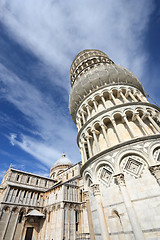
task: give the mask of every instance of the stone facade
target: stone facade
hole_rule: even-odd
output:
[[[77,143],[80,149],[82,161],[81,175],[83,176],[87,210],[89,217],[89,226],[91,239],[100,240],[135,239],[137,240],[150,239],[160,240],[160,207],[159,205],[160,197],[160,113],[158,107],[148,102],[146,98],[144,89],[138,79],[129,71],[123,67],[117,65],[104,53],[98,50],[84,50],[77,55],[72,64],[70,72],[71,82],[71,89],[69,107],[72,118],[78,129]]]
[[[0,193],[0,199],[1,203],[0,208],[0,240],[69,240],[90,239],[86,206],[83,195],[83,181],[80,175],[81,163],[72,164],[68,158],[63,154],[60,160],[59,159],[51,169],[50,178],[44,177],[10,168],[8,170],[5,175],[1,184]]]
[[[137,78],[125,68],[117,65],[104,53],[98,50],[84,50],[77,55],[70,68],[71,88],[69,107],[72,118],[78,129],[77,143],[80,149],[82,162],[73,165],[64,153],[51,169],[49,178],[9,168],[4,177],[0,189],[0,240],[78,240],[82,239],[101,240],[138,240],[149,239],[160,240],[160,121],[160,113],[158,107],[148,102],[143,87]]]

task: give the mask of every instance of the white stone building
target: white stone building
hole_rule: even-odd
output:
[[[130,240],[134,239],[138,240],[149,239],[156,240],[160,239],[160,140],[160,115],[158,107],[148,102],[144,89],[138,79],[129,71],[125,68],[117,65],[104,53],[98,50],[84,50],[77,55],[72,64],[70,72],[71,82],[71,88],[69,108],[73,120],[77,126],[78,130],[77,142],[81,152],[82,163],[81,174],[83,176],[87,207],[89,215],[89,226],[91,239],[102,240],[114,240],[123,239]]]
[[[1,204],[0,213],[0,240],[61,240],[90,239],[89,236],[88,222],[86,208],[86,204],[83,198],[82,192],[83,190],[83,181],[80,175],[81,163],[73,165],[69,159],[63,153],[62,156],[54,165],[51,169],[49,178],[9,168],[5,175],[1,184],[0,193],[0,200]]]
[[[116,65],[106,54],[98,50],[84,50],[77,55],[71,66],[70,74],[71,80],[71,89],[69,107],[72,118],[78,129],[77,142],[81,153],[82,163],[72,164],[68,158],[63,154],[51,169],[49,178],[9,168],[3,179],[0,190],[1,213],[0,218],[0,240],[76,240],[80,239],[103,240],[156,240],[160,239],[160,115],[159,108],[148,102],[144,89],[138,79],[124,67]]]

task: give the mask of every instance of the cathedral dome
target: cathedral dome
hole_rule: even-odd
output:
[[[73,165],[71,161],[69,161],[71,160],[67,158],[65,154],[66,153],[63,153],[60,159],[56,161],[57,162],[53,165],[53,169],[54,168],[58,166],[62,166],[65,165],[72,166]]]
[[[53,166],[50,171],[50,177],[53,178],[54,178],[65,171],[67,169],[73,165],[71,161],[66,157],[65,153],[63,153],[60,159],[56,161],[56,162]]]
[[[76,113],[80,105],[83,101],[88,96],[99,88],[104,86],[117,85],[129,85],[137,88],[144,94],[144,90],[140,82],[136,76],[131,72],[127,69],[121,66],[115,64],[106,54],[101,51],[97,50],[84,50],[77,55],[73,62],[71,66],[70,72],[71,86],[72,86],[70,95],[69,104],[69,109],[73,120],[75,123]]]

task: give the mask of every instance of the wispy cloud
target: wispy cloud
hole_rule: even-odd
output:
[[[10,139],[12,145],[16,145],[36,158],[47,165],[47,166],[51,166],[60,156],[62,151],[69,149],[73,152],[73,156],[75,157],[77,149],[75,150],[76,143],[75,142],[75,138],[76,132],[63,112],[51,99],[47,101],[45,95],[33,86],[30,84],[22,80],[9,71],[0,63],[0,73],[1,85],[3,85],[3,88],[1,97],[5,98],[15,106],[27,119],[30,124],[34,125],[35,129],[35,134],[41,137],[37,140],[34,139],[34,132],[32,132],[32,137],[27,136],[23,134],[17,138],[17,134],[13,133],[11,134]]]
[[[53,146],[47,146],[47,144],[41,143],[39,142],[41,141],[32,140],[34,139],[27,136],[22,135],[20,140],[17,140],[15,134],[11,134],[10,139],[12,145],[17,145],[25,151],[32,155],[33,156],[44,164],[44,162],[47,166],[51,167],[56,160],[60,157],[61,152],[60,152],[52,147]]]
[[[30,0],[23,2],[20,0],[1,0],[1,20],[9,30],[15,39],[26,48],[27,48],[47,64],[55,67],[63,74],[69,72],[69,68],[74,56],[77,52],[86,48],[98,48],[107,51],[108,55],[122,64],[130,68],[139,75],[142,73],[144,63],[147,57],[143,49],[143,34],[147,27],[150,15],[153,9],[153,1],[137,0],[133,1],[122,0],[116,1],[82,0],[80,5],[78,0],[62,1],[56,1],[50,0],[46,1],[42,0]],[[64,87],[68,86],[66,79],[60,80],[56,78],[52,79],[54,83]]]
[[[57,85],[64,94],[58,95],[59,99],[63,98],[65,102],[65,106],[61,104],[49,94],[45,93],[38,88],[38,82],[34,85],[17,76],[10,70],[6,68],[0,63],[1,96],[14,105],[23,115],[29,124],[28,129],[28,135],[23,133],[19,135],[13,131],[9,138],[12,144],[19,147],[36,158],[42,163],[49,166],[59,157],[61,151],[66,151],[74,159],[79,158],[78,151],[76,147],[76,131],[69,117],[69,112],[65,111],[69,89],[69,69],[75,55],[80,51],[86,48],[96,48],[104,51],[116,62],[127,67],[140,77],[142,74],[148,55],[143,47],[144,35],[147,28],[149,19],[153,9],[153,1],[137,0],[133,1],[123,0],[115,1],[83,0],[80,2],[77,0],[64,1],[42,0],[30,0],[26,1],[16,0],[1,0],[0,5],[1,22],[5,27],[12,38],[28,51],[37,56],[40,61],[39,65],[33,66],[35,73],[49,76],[45,83],[53,87],[55,94]],[[28,128],[25,124],[23,128]],[[21,122],[22,127],[24,122]]]

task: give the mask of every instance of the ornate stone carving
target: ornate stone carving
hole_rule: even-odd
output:
[[[124,175],[123,173],[119,173],[121,174],[114,175],[115,181],[116,184],[120,186],[125,186],[125,182]]]
[[[160,165],[157,165],[149,167],[149,169],[152,175],[158,180],[160,179]]]
[[[91,188],[93,192],[94,196],[99,195],[100,195],[100,193],[99,184],[93,184],[92,183]]]
[[[130,173],[136,176],[138,176],[140,172],[140,171],[142,168],[142,163],[138,161],[137,160],[130,157],[129,158],[126,163],[124,167],[124,171],[125,170]]]
[[[112,175],[112,171],[111,170],[106,168],[107,167],[103,167],[100,172],[100,177],[99,175],[100,180],[101,180],[108,185],[110,181]]]

